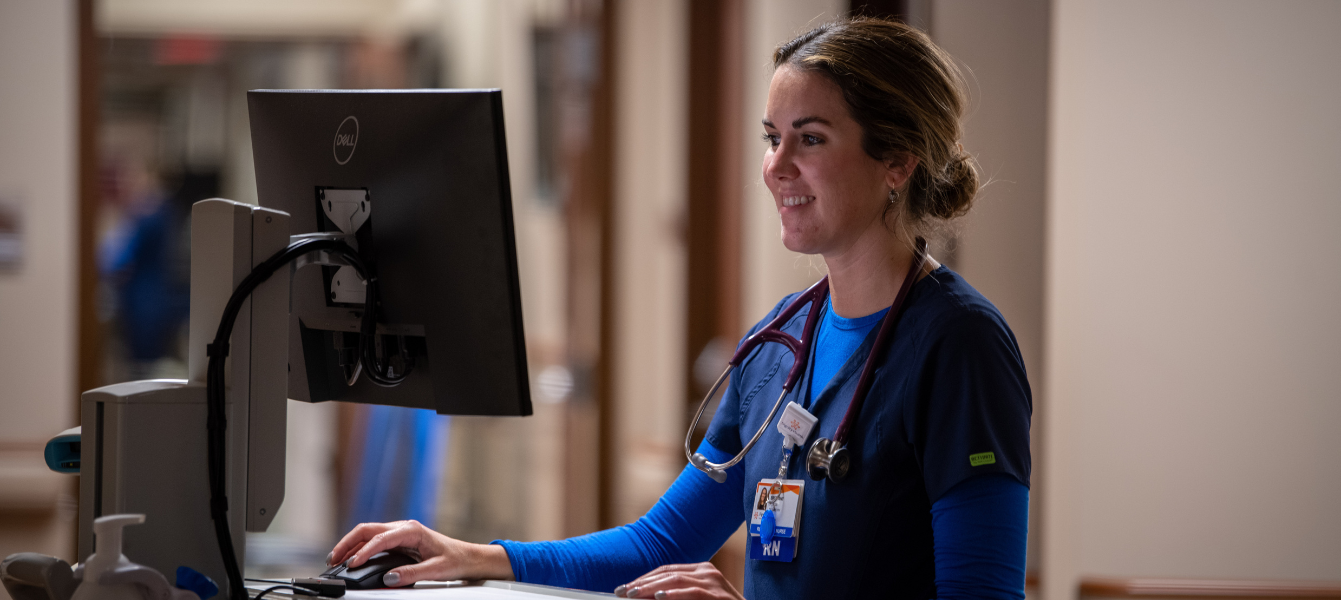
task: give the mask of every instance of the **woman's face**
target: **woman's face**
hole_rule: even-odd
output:
[[[781,219],[781,235],[785,247],[796,252],[829,256],[845,253],[865,235],[889,236],[883,217],[890,189],[899,189],[906,179],[900,166],[891,166],[868,155],[862,147],[863,131],[852,117],[839,87],[822,74],[785,65],[775,71],[770,87],[764,121],[764,137],[769,145],[762,164],[763,178],[773,197]]]

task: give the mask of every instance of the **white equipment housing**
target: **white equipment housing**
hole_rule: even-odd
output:
[[[211,516],[206,453],[206,346],[215,337],[224,309],[234,289],[257,266],[289,244],[289,216],[283,212],[221,199],[196,202],[191,215],[191,260],[188,380],[154,380],[120,383],[84,392],[82,399],[78,558],[82,561],[94,551],[92,523],[100,515],[145,513],[147,522],[124,532],[124,554],[172,579],[178,566],[188,566],[207,575],[220,585],[222,597],[228,597],[227,581]],[[240,569],[245,562],[245,531],[265,532],[283,501],[286,441],[288,322],[291,269],[282,269],[257,288],[240,310],[231,336],[226,379],[227,448],[227,488],[230,530]]]

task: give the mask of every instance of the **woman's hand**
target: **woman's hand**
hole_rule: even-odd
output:
[[[658,600],[672,600],[691,599],[695,600],[716,599],[743,600],[743,596],[737,592],[715,566],[707,562],[695,564],[666,565],[644,575],[626,585],[619,586],[614,592],[617,597],[636,598],[654,598]]]
[[[378,552],[396,549],[404,549],[418,553],[420,563],[395,568],[384,577],[384,582],[392,586],[407,586],[422,580],[494,579],[511,580],[514,576],[505,550],[502,546],[474,544],[453,539],[430,529],[413,520],[388,523],[366,523],[358,525],[337,544],[327,559],[328,566],[349,560],[349,568],[357,568]]]

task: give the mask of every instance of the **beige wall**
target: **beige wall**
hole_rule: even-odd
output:
[[[686,252],[683,228],[686,206],[686,157],[688,4],[681,0],[666,0],[658,2],[627,2],[618,6],[615,43],[613,251],[614,329],[610,358],[613,371],[614,517],[620,523],[633,521],[650,509],[683,466],[684,387],[686,312]]]
[[[416,21],[433,23],[438,3],[407,0],[287,0],[280,2],[265,0],[196,0],[187,3],[174,0],[103,0],[97,3],[97,25],[100,31],[129,35],[191,32],[233,36],[358,35],[374,30],[389,32],[399,30]]]
[[[73,2],[0,0],[0,93],[0,128],[5,143],[0,144],[0,203],[18,207],[24,236],[23,263],[17,270],[0,270],[0,557],[25,550],[72,558],[72,511],[57,511],[58,497],[73,481],[46,469],[41,452],[47,438],[78,423],[75,417],[76,269],[76,164],[77,52],[76,21]]]
[[[983,186],[971,213],[957,225],[958,244],[954,256],[954,268],[1000,309],[1017,338],[1032,388],[1036,416],[1032,433],[1035,467],[1031,485],[1029,568],[1037,569],[1041,498],[1039,492],[1039,410],[1043,403],[1043,307],[1045,147],[1046,142],[1049,9],[1047,0],[1016,0],[986,3],[975,0],[942,0],[932,4],[931,33],[936,42],[959,61],[969,82],[971,103],[962,142],[980,163]]]
[[[1336,444],[1341,346],[1341,210],[1334,173],[1341,160],[1341,77],[1335,63],[1341,52],[1341,4],[1333,2],[1199,1],[1090,2],[1054,1],[1048,196],[1046,473],[1044,590],[1050,598],[1068,597],[1077,574],[1338,579],[1341,562],[1341,445]]]

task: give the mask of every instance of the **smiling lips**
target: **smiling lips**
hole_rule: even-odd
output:
[[[782,205],[786,207],[803,205],[815,201],[815,196],[789,196],[782,199]]]

